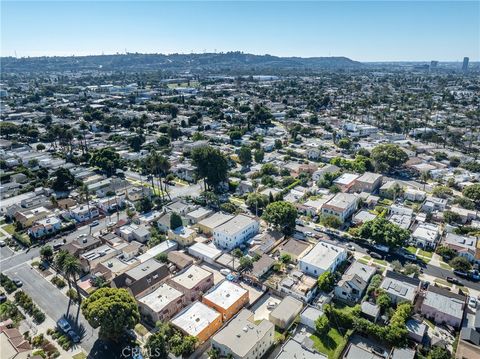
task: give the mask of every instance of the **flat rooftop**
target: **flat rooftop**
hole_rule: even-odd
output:
[[[200,282],[208,277],[213,275],[212,273],[196,265],[192,265],[185,271],[170,279],[174,282],[180,285],[185,288],[190,289],[194,287]]]
[[[247,290],[227,280],[225,280],[222,282],[209,293],[204,296],[204,298],[217,305],[222,308],[227,309],[231,307],[235,303],[243,296],[247,293],[248,294]]]
[[[274,332],[274,325],[269,321],[264,319],[257,324],[253,321],[254,313],[246,309],[243,309],[239,314],[226,325],[223,329],[213,336],[212,340],[229,348],[234,353],[240,357],[245,357],[248,352],[258,343],[269,331]]]
[[[149,307],[153,311],[158,313],[162,311],[168,304],[181,298],[184,295],[180,292],[167,284],[163,283],[160,287],[153,292],[137,300]]]
[[[217,227],[223,224],[233,218],[234,216],[229,214],[225,214],[220,212],[217,212],[211,216],[200,221],[198,224],[212,229]]]
[[[213,322],[219,318],[217,317],[221,317],[221,314],[202,303],[197,301],[187,308],[182,311],[173,319],[171,321],[172,324],[181,329],[189,335],[196,337],[199,334]]]
[[[240,230],[256,222],[257,221],[252,218],[244,215],[238,215],[233,218],[227,222],[215,228],[215,232],[222,232],[228,235],[232,235],[237,233]]]
[[[346,251],[344,248],[328,243],[321,241],[300,260],[302,262],[311,264],[317,267],[325,270],[330,267],[333,262],[341,255]]]
[[[325,206],[332,207],[336,209],[343,210],[347,208],[353,203],[357,201],[357,196],[347,193],[337,193],[332,199],[325,203]]]

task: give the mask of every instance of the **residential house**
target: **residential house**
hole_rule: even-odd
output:
[[[49,217],[38,221],[31,227],[28,229],[28,233],[31,237],[36,238],[41,238],[45,236],[53,234],[57,232],[61,229],[61,220],[55,217]]]
[[[170,251],[167,255],[168,261],[173,264],[174,264],[177,269],[182,270],[193,264],[194,260],[194,258],[193,258],[184,252],[178,251]]]
[[[317,277],[325,271],[334,272],[340,263],[347,259],[347,252],[345,248],[321,241],[311,249],[303,258],[299,259],[299,267],[302,272]]]
[[[245,215],[241,214],[236,216],[227,222],[215,228],[213,231],[214,242],[217,247],[227,250],[231,250],[239,246],[258,233],[259,227],[259,222],[255,219]]]
[[[64,244],[61,249],[67,251],[74,256],[77,257],[84,253],[92,250],[102,245],[102,241],[99,238],[88,235],[82,238],[78,238],[69,243]]]
[[[460,328],[464,313],[466,301],[466,296],[454,293],[440,287],[430,285],[424,295],[423,301],[420,309],[421,313],[431,320],[438,324],[446,324],[456,328]]]
[[[138,299],[139,309],[142,316],[146,318],[148,322],[153,323],[160,321],[165,322],[169,320],[183,308],[183,302],[184,294],[167,284],[163,283],[154,291]]]
[[[195,224],[208,217],[212,215],[213,211],[201,207],[199,208],[186,214],[186,218],[190,225]]]
[[[434,249],[440,236],[440,229],[437,225],[430,223],[420,223],[415,229],[412,234],[412,239],[416,245],[425,248]]]
[[[173,229],[169,230],[168,233],[168,238],[178,243],[182,246],[188,246],[194,243],[194,240],[197,235],[197,232],[193,229],[188,227],[180,226],[180,227]]]
[[[170,321],[172,325],[179,329],[187,335],[195,337],[199,343],[202,343],[209,339],[222,325],[222,315],[208,306],[198,301],[192,304],[183,310]]]
[[[249,302],[249,294],[247,290],[236,284],[227,280],[225,280],[213,288],[206,294],[203,297],[202,302],[222,314],[223,321],[227,321],[231,318],[242,308]]]
[[[281,329],[288,329],[298,315],[299,315],[303,308],[303,304],[301,301],[290,296],[286,296],[269,314],[269,321],[271,322]]]
[[[346,271],[335,288],[334,293],[336,297],[347,302],[354,303],[358,302],[363,296],[373,275],[375,274],[377,268],[355,261]]]
[[[168,279],[168,284],[181,292],[185,295],[185,303],[187,304],[197,300],[213,286],[214,282],[213,277],[213,273],[206,270],[196,265],[192,265],[182,272],[181,272],[174,277]]]
[[[380,288],[384,290],[394,304],[399,304],[405,302],[413,303],[420,289],[420,280],[416,278],[409,277],[389,270],[387,270],[384,278],[380,286]]]
[[[351,190],[355,184],[357,179],[359,176],[355,174],[348,173],[344,173],[333,181],[333,184],[339,187],[342,193],[343,192],[347,192]]]
[[[112,280],[111,287],[124,288],[130,292],[135,298],[141,297],[157,289],[163,281],[163,280],[169,276],[169,272],[168,267],[164,264],[159,262],[152,258],[144,262],[116,277]]]
[[[97,207],[92,203],[91,203],[89,207],[90,207],[90,213],[87,205],[82,205],[75,207],[70,210],[70,214],[76,221],[81,223],[82,222],[88,221],[94,218],[99,216],[99,211]]]
[[[280,247],[280,256],[285,255],[289,255],[291,260],[295,263],[307,253],[311,249],[312,245],[306,241],[302,241],[291,238],[285,243]]]
[[[51,211],[41,205],[40,207],[30,209],[22,210],[17,211],[14,215],[15,221],[20,224],[23,228],[27,228],[31,227],[34,223],[39,221],[51,215]]]
[[[358,197],[353,194],[343,193],[337,193],[334,197],[324,204],[322,206],[322,215],[332,215],[336,217],[343,223],[348,218],[357,210],[358,202]]]
[[[370,172],[365,172],[363,175],[355,179],[353,186],[351,190],[355,192],[364,192],[373,193],[377,191],[381,185],[383,176],[379,174]]]
[[[452,233],[447,233],[447,234],[443,242],[443,245],[456,251],[458,255],[464,257],[470,261],[470,262],[474,262],[476,260],[477,242],[477,238],[470,236],[463,236]]]
[[[251,359],[262,358],[274,343],[274,325],[269,321],[265,319],[258,322],[254,321],[254,313],[244,308],[235,318],[231,320],[228,324],[211,338],[212,348],[218,350],[220,356],[230,356],[235,359]]]
[[[197,223],[200,233],[202,233],[206,235],[212,235],[215,228],[216,228],[222,225],[230,220],[234,218],[234,216],[230,214],[225,214],[221,212],[216,212],[216,213],[209,217],[204,219]]]

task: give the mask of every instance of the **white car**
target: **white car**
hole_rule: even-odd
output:
[[[470,297],[468,304],[468,306],[474,309],[477,307],[477,301],[474,297]]]
[[[355,251],[355,247],[351,244],[347,244],[346,247],[348,249],[351,251]]]
[[[78,237],[78,239],[80,239],[88,236],[86,235],[88,234],[82,233],[84,234],[80,234]]]
[[[268,301],[267,308],[270,309],[274,309],[276,306],[278,304],[272,301],[270,301],[269,303]]]
[[[231,274],[231,270],[223,268],[224,269],[220,269],[220,273],[226,276],[227,275]]]

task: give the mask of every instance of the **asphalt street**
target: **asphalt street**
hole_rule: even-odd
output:
[[[22,280],[23,284],[22,290],[29,294],[35,303],[51,318],[56,321],[64,316],[68,317],[73,327],[77,329],[78,333],[83,335],[80,345],[87,353],[91,351],[99,334],[91,327],[81,313],[79,306],[69,301],[68,297],[61,292],[51,283],[45,279],[34,269],[25,263],[11,270],[4,271],[10,278]]]

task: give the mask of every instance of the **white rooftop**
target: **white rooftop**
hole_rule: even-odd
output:
[[[314,246],[311,251],[300,260],[305,263],[309,263],[317,267],[322,269],[327,270],[336,259],[347,251],[344,248],[321,241],[316,245]]]
[[[222,308],[227,309],[229,308],[243,296],[249,291],[227,280],[225,280],[221,283],[209,293],[203,297],[208,300]]]
[[[170,279],[174,282],[177,283],[183,287],[189,289],[195,287],[198,283],[212,275],[212,273],[196,265],[192,265],[185,271]]]
[[[197,301],[189,307],[185,309],[181,312],[173,319],[171,321],[172,324],[181,329],[189,335],[197,337],[196,336],[200,333],[219,317],[221,316],[221,314],[202,303]]]
[[[144,304],[154,311],[154,312],[158,312],[162,311],[165,306],[174,301],[182,297],[183,295],[181,292],[173,288],[167,284],[163,283],[160,287],[153,292],[137,300]]]

